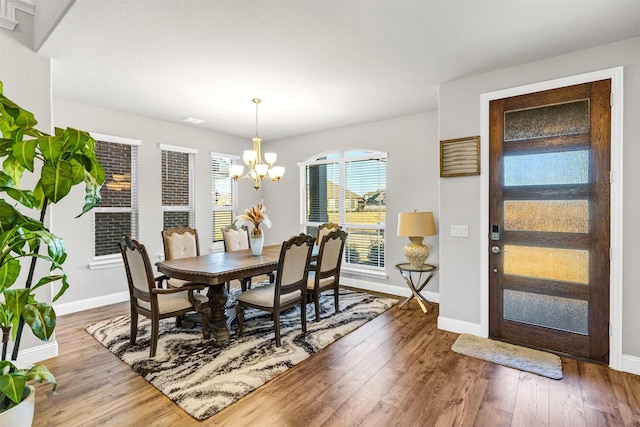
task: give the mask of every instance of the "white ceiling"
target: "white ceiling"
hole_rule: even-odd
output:
[[[153,0],[76,0],[38,52],[52,58],[54,96],[173,122],[190,115],[206,121],[197,127],[248,138],[255,132],[255,108],[250,99],[261,97],[259,131],[264,141],[433,110],[437,108],[437,87],[439,83],[629,38],[640,36],[640,0],[527,0],[471,0],[407,1],[403,0],[281,1]]]

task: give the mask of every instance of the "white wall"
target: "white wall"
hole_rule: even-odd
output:
[[[4,86],[4,95],[11,99],[25,109],[33,113],[38,121],[37,129],[50,133],[52,129],[51,112],[51,94],[50,61],[33,53],[29,48],[24,45],[24,34],[17,34],[0,28],[0,79]],[[39,340],[32,335],[28,326],[24,331],[20,348],[22,353],[42,344]],[[38,299],[43,302],[52,302],[51,287],[45,287],[37,291]],[[22,265],[22,274],[18,279],[15,287],[24,285],[29,267],[29,263],[25,261]],[[25,184],[29,182],[35,184],[36,180],[26,171],[22,180]],[[21,25],[30,27],[30,20],[21,18]],[[31,211],[27,214],[38,219],[40,213]],[[47,274],[46,267],[42,273]],[[39,267],[45,267],[41,262]],[[8,202],[13,203],[11,198]],[[45,220],[45,225],[49,222]]]
[[[265,203],[270,212],[273,225],[266,235],[291,235],[299,233],[300,215],[300,188],[298,163],[320,153],[340,149],[369,149],[388,153],[387,166],[386,233],[386,279],[376,279],[342,273],[343,283],[381,291],[402,294],[408,290],[394,264],[406,261],[401,251],[409,239],[396,236],[398,212],[417,210],[433,211],[438,226],[439,215],[438,190],[437,184],[439,173],[439,144],[437,138],[437,112],[425,113],[311,134],[270,143],[268,149],[278,152],[278,162],[286,167],[286,173],[281,182],[264,184],[262,189]],[[438,264],[439,255],[437,235],[424,240],[433,249],[427,261]],[[427,289],[432,292],[437,292],[439,286],[437,273]],[[426,294],[436,299],[437,295]]]
[[[139,165],[139,240],[146,246],[153,263],[158,260],[157,256],[163,253],[161,234],[162,227],[161,194],[161,151],[158,144],[167,144],[198,149],[195,163],[195,187],[196,227],[199,233],[201,253],[209,252],[212,240],[210,152],[236,154],[250,147],[251,143],[239,138],[201,130],[194,127],[160,121],[125,113],[88,106],[61,99],[53,99],[54,125],[61,127],[73,127],[92,132],[142,140],[138,153]],[[92,270],[87,267],[92,260],[91,215],[87,214],[79,218],[74,218],[81,210],[84,200],[84,189],[79,186],[72,194],[53,207],[53,232],[65,238],[68,258],[65,264],[71,286],[58,303],[68,304],[94,299],[93,304],[114,302],[108,296],[127,291],[125,272],[123,266]],[[253,188],[242,188],[238,197],[241,207],[254,197]],[[92,306],[86,304],[66,309],[71,311]]]
[[[441,85],[439,95],[439,122],[440,140],[480,134],[480,96],[484,93],[620,66],[624,66],[624,194],[624,239],[622,353],[630,357],[634,363],[640,362],[640,343],[637,327],[640,322],[640,312],[636,307],[640,299],[640,288],[637,283],[640,272],[640,265],[637,261],[637,248],[640,243],[640,229],[633,224],[640,214],[640,195],[637,190],[640,174],[640,170],[635,164],[635,160],[640,159],[640,123],[637,119],[640,115],[640,38],[629,40],[494,72],[445,83]],[[473,324],[480,324],[480,273],[480,255],[479,249],[481,236],[488,231],[485,225],[479,223],[480,199],[480,177],[440,179],[441,229],[453,224],[469,224],[469,239],[452,238],[440,233],[441,286],[440,316],[451,321]]]

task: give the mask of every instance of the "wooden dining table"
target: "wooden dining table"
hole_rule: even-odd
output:
[[[263,274],[267,274],[277,270],[281,245],[268,245],[263,248],[262,256],[253,256],[250,249],[217,253],[157,262],[156,264],[158,271],[169,277],[206,285],[208,288],[207,295],[211,312],[211,316],[209,324],[212,334],[218,340],[222,341],[230,339],[230,326],[235,318],[235,312],[229,313],[226,307],[228,295],[225,283],[235,279],[240,280]]]

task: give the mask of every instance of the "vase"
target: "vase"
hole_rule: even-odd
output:
[[[4,412],[0,413],[0,425],[4,426],[21,427],[30,427],[34,416],[35,404],[35,388],[31,385],[27,385],[25,391],[29,395],[17,405]]]
[[[262,253],[264,242],[264,236],[262,231],[259,227],[255,227],[250,234],[250,244],[253,256],[260,256]]]

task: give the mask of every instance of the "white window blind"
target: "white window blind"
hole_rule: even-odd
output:
[[[236,214],[237,206],[237,184],[229,174],[229,168],[233,163],[237,156],[226,155],[217,153],[211,153],[212,200],[213,242],[222,242],[223,238],[222,233],[222,228],[231,224]]]
[[[304,201],[301,211],[301,230],[312,235],[316,235],[318,226],[326,222],[338,223],[348,233],[343,266],[361,270],[383,270],[385,265],[386,192],[386,153],[359,150],[328,153],[320,155],[300,164],[303,187],[302,191]]]

